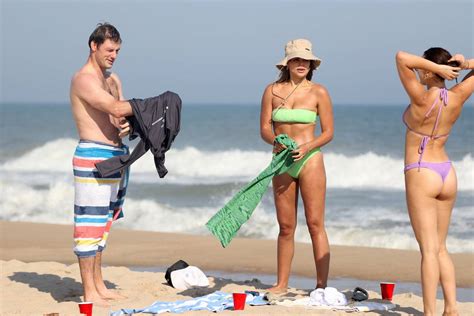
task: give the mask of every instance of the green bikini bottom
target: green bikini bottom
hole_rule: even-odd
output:
[[[290,176],[294,178],[298,178],[300,173],[307,161],[313,157],[313,156],[321,151],[320,147],[317,147],[311,151],[301,159],[298,161],[294,162],[291,166],[287,171],[287,172]]]

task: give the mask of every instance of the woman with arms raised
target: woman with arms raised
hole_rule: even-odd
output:
[[[456,288],[454,267],[446,247],[446,238],[457,191],[457,180],[455,170],[445,150],[445,145],[452,127],[460,115],[464,104],[474,91],[474,78],[472,70],[462,82],[447,90],[444,80],[457,78],[459,70],[474,68],[474,59],[467,60],[461,55],[453,56],[443,48],[436,47],[426,50],[422,57],[399,51],[396,56],[396,62],[400,79],[410,99],[410,103],[403,116],[403,120],[407,127],[405,142],[405,181],[407,205],[411,223],[421,252],[421,271],[424,311],[424,315],[435,315],[437,284],[440,279],[445,299],[444,315],[457,315],[456,302]],[[419,81],[414,73],[418,73]]]
[[[297,221],[298,194],[301,193],[305,210],[306,221],[312,242],[317,275],[316,286],[324,289],[327,285],[330,256],[328,240],[324,225],[324,219],[326,184],[326,180],[323,156],[320,147],[328,143],[333,137],[333,117],[331,100],[327,91],[322,85],[311,82],[313,72],[319,65],[321,60],[313,55],[311,42],[304,39],[299,39],[288,42],[285,48],[285,57],[277,66],[281,71],[279,79],[275,82],[267,86],[263,95],[260,120],[261,134],[264,141],[274,145],[273,152],[277,153],[285,148],[275,140],[276,135],[286,134],[298,144],[298,148],[293,152],[294,163],[288,171],[289,172],[273,177],[273,187],[277,218],[279,226],[277,263],[278,269],[277,284],[269,290],[276,293],[286,292],[294,253],[294,237]],[[315,136],[316,126],[318,115],[321,122],[321,135]]]

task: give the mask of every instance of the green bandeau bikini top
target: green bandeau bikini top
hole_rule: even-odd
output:
[[[280,107],[272,111],[272,121],[277,122],[290,123],[294,123],[311,124],[317,122],[318,116],[316,112],[310,110],[304,109],[289,109]]]

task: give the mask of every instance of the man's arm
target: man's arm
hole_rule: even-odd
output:
[[[132,108],[128,101],[117,100],[103,89],[99,81],[93,76],[89,74],[78,74],[73,79],[71,87],[73,93],[92,107],[109,114],[117,118],[133,115]]]

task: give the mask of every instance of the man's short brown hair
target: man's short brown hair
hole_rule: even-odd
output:
[[[116,28],[112,25],[106,22],[102,23],[99,23],[96,28],[92,33],[89,38],[89,42],[88,42],[90,49],[91,47],[91,42],[95,42],[98,47],[105,42],[105,40],[109,39],[117,43],[121,43],[122,41],[120,37],[120,34]]]

